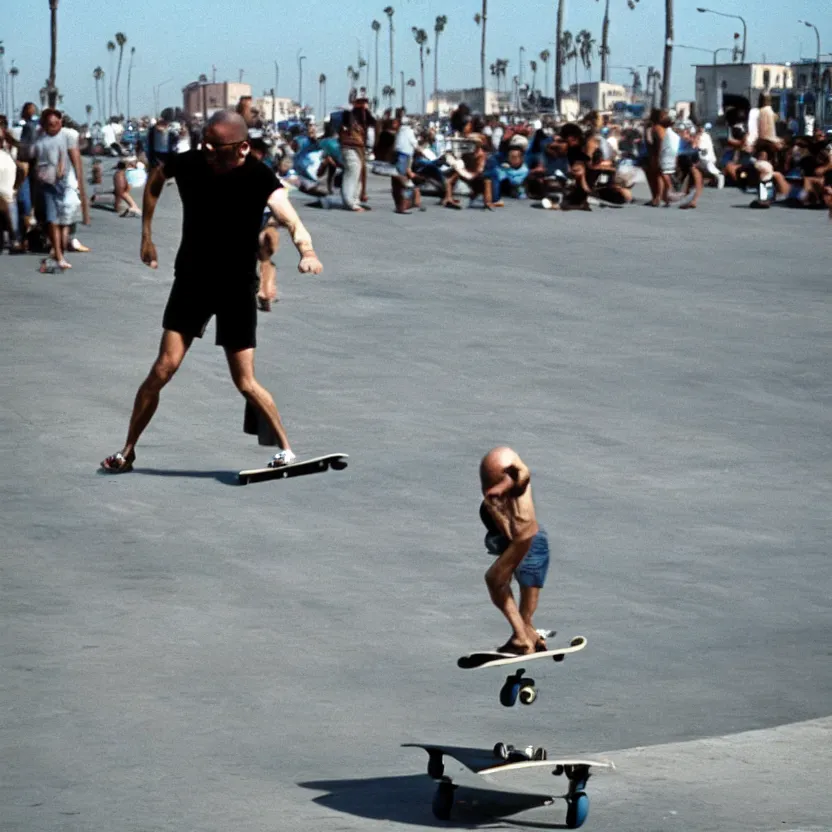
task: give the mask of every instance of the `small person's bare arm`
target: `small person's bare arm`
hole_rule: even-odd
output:
[[[270,196],[267,204],[278,223],[288,229],[301,258],[297,269],[302,273],[321,274],[323,267],[314,250],[311,237],[288,198],[288,194],[284,188],[278,188]]]
[[[141,260],[151,268],[156,269],[158,265],[156,248],[152,241],[152,234],[151,227],[156,205],[164,187],[166,179],[163,166],[160,165],[152,169],[149,175],[144,189],[142,211],[142,232],[140,254]]]

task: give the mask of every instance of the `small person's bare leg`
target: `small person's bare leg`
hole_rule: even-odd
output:
[[[276,254],[279,243],[279,237],[277,229],[273,226],[269,226],[260,233],[258,257],[260,268],[260,282],[257,297],[258,306],[263,311],[270,311],[272,303],[278,301],[278,294],[276,280],[276,268],[271,258]]]

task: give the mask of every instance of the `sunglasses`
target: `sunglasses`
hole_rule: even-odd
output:
[[[224,143],[215,143],[203,142],[202,149],[207,152],[214,152],[230,148],[236,148],[248,142],[246,139],[241,141]]]

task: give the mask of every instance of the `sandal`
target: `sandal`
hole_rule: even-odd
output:
[[[114,453],[99,464],[103,471],[113,474],[125,473],[133,470],[133,464],[136,457],[135,452],[131,451],[126,458],[121,452]]]

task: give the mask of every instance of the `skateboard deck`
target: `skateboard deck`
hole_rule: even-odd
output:
[[[582,636],[575,636],[568,646],[529,654],[517,655],[495,651],[479,651],[459,658],[456,665],[463,669],[473,669],[483,667],[492,667],[533,661],[549,657],[555,661],[562,661],[566,655],[583,650],[588,640]]]
[[[590,809],[586,789],[592,770],[615,770],[612,761],[571,758],[536,761],[510,762],[499,758],[496,753],[501,742],[493,749],[483,749],[426,744],[407,743],[402,746],[423,748],[428,754],[427,774],[439,784],[433,802],[433,812],[438,819],[448,820],[454,808],[484,808],[496,815],[507,815],[533,808],[550,805],[562,798],[567,804],[566,828],[579,828],[584,822]],[[519,770],[548,768],[555,777],[566,775],[567,785],[565,794],[520,789],[500,784],[498,775]]]
[[[335,453],[303,460],[298,460],[290,464],[274,468],[267,467],[240,471],[238,475],[239,484],[243,485],[270,480],[300,476],[327,471],[331,468],[335,470],[344,470],[348,464],[348,454]]]

